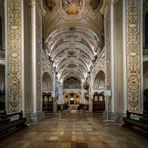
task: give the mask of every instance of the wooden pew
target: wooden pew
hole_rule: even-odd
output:
[[[4,138],[5,137],[18,129],[26,126],[26,120],[27,122],[26,118],[23,117],[23,113],[22,111],[20,112],[9,114],[1,114],[0,117],[0,139]],[[19,117],[16,117],[17,116]]]
[[[123,118],[123,122],[124,122],[123,126],[128,127],[137,127],[139,131],[143,132],[147,134],[148,134],[148,114],[146,113],[136,113],[127,111],[126,113],[126,117]],[[133,116],[137,116],[137,118],[131,117]]]

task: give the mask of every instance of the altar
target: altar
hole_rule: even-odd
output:
[[[80,105],[76,104],[69,104],[68,107],[69,112],[72,113],[78,113],[78,106]]]

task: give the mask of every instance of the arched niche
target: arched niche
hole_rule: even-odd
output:
[[[52,89],[52,81],[50,75],[46,72],[45,72],[42,77],[42,91],[51,91]]]
[[[53,99],[51,91],[52,91],[52,81],[50,75],[46,72],[45,72],[42,77],[42,111],[45,112],[53,112]]]
[[[94,84],[94,88],[97,90],[104,90],[105,86],[105,75],[104,71],[100,70],[96,76],[95,79]]]
[[[74,77],[69,77],[71,78],[68,78],[65,80],[63,84],[65,90],[66,89],[80,89],[81,87],[81,83],[78,79]]]

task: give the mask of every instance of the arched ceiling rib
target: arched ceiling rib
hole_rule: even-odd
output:
[[[58,47],[51,51],[48,52],[50,52],[50,56],[52,57],[53,60],[60,52],[61,54],[62,50],[65,54],[68,54],[68,51],[75,50],[77,52],[83,52],[87,53],[87,54],[90,58],[92,60],[94,58],[95,52],[91,50],[93,49],[89,48],[83,44],[78,42],[67,42],[65,43],[61,43]]]
[[[61,76],[61,83],[63,83],[67,78],[74,77],[78,79],[82,84],[85,80],[86,75],[83,73],[77,70],[70,71],[66,70],[61,74],[60,78]]]
[[[70,69],[68,68],[72,69],[76,69],[79,67],[77,66],[82,66],[85,70],[86,71],[88,72],[90,70],[88,66],[82,59],[78,60],[72,60],[66,59],[68,60],[63,59],[63,60],[58,66],[56,69],[57,69],[57,73],[58,72],[62,69],[67,69],[65,68]]]

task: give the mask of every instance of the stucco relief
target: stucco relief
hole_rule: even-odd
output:
[[[100,11],[103,16],[104,14],[104,17],[105,19],[108,14],[108,10],[109,12],[111,0],[103,0],[103,5]]]
[[[83,4],[83,0],[62,0],[62,7],[65,12],[69,15],[76,15],[82,10]]]
[[[87,5],[89,5],[89,1],[87,2],[83,0],[52,0],[56,2],[56,5],[54,9],[58,10],[56,11],[49,11],[45,3],[44,6],[47,12],[44,18],[45,22],[44,20],[45,27],[44,25],[44,35],[46,39],[50,33],[54,30],[60,27],[73,26],[73,24],[71,24],[69,20],[70,20],[75,23],[76,26],[80,26],[87,27],[93,30],[94,32],[99,33],[99,26],[98,28],[100,21],[100,17],[99,8],[97,11],[95,10],[90,9]],[[74,7],[70,5],[78,5],[78,8],[80,8],[79,12],[68,12],[71,14],[68,14],[65,12],[67,7],[69,6]],[[78,15],[81,14],[83,15]],[[75,17],[70,17],[73,16]]]
[[[21,12],[21,5],[22,1],[18,0],[8,0],[7,6],[8,10],[8,23],[7,28],[8,32],[7,34],[8,38],[7,45],[8,46],[7,51],[7,59],[8,65],[7,69],[8,75],[8,82],[7,80],[8,86],[8,105],[9,103],[8,110],[10,112],[16,112],[21,110],[22,106],[22,65],[22,35]]]
[[[126,40],[127,44],[126,48],[127,56],[127,109],[131,111],[135,111],[139,112],[140,110],[140,98],[141,90],[140,92],[141,86],[141,53],[140,42],[141,38],[140,33],[140,10],[141,9],[140,5],[141,1],[139,0],[127,0],[126,5],[127,10],[126,13],[127,17],[126,28],[126,33],[127,37]]]
[[[39,0],[36,0],[38,10],[36,11],[39,11],[40,15],[39,15],[41,19],[43,15],[44,17],[46,13],[46,9],[45,11],[43,4],[43,1]]]

